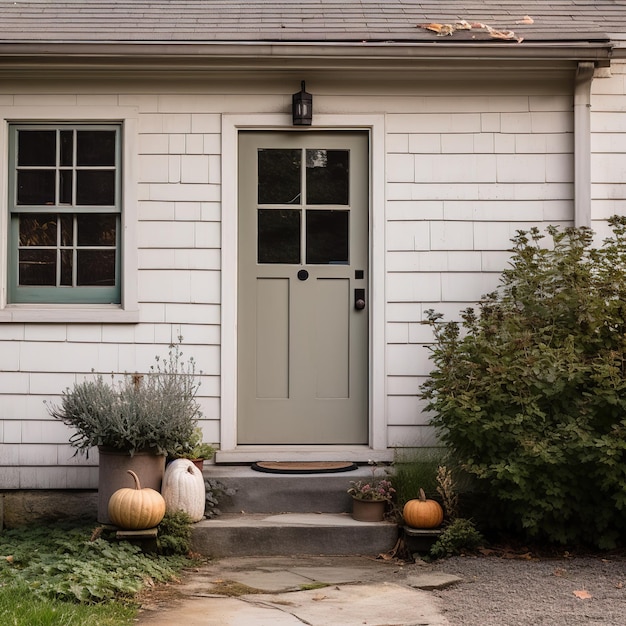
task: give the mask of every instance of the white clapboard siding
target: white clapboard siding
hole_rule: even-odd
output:
[[[385,267],[386,415],[388,445],[434,445],[435,438],[418,393],[432,366],[429,358],[430,328],[422,323],[425,309],[434,308],[451,319],[497,285],[499,273],[507,264],[511,238],[517,230],[545,224],[571,225],[573,218],[573,100],[571,80],[389,80],[384,84],[319,77],[309,88],[315,92],[315,111],[333,115],[368,114],[385,114],[385,203],[374,208],[385,227],[385,258],[372,261]],[[76,457],[68,444],[69,430],[50,418],[43,400],[58,401],[60,391],[95,371],[103,373],[144,371],[181,335],[186,356],[194,356],[203,375],[200,390],[205,441],[219,443],[220,419],[233,419],[220,413],[221,237],[222,202],[222,114],[275,114],[289,111],[293,81],[279,79],[239,81],[184,81],[123,83],[111,79],[97,88],[58,83],[48,90],[34,83],[16,87],[5,81],[0,88],[0,102],[7,106],[47,107],[116,106],[137,108],[137,283],[140,314],[138,324],[0,324],[0,488],[93,488],[97,478],[97,454]],[[592,100],[592,217],[600,230],[609,214],[626,211],[626,135],[624,67],[614,61],[610,77],[594,80]]]

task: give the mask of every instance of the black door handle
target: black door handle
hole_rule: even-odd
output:
[[[354,289],[354,306],[356,310],[361,310],[365,309],[366,304],[365,297],[365,289]]]

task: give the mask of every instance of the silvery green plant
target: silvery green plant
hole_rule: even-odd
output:
[[[193,357],[184,362],[179,344],[172,344],[166,359],[155,357],[155,363],[146,374],[125,374],[118,382],[113,375],[108,383],[101,374],[95,375],[93,379],[80,382],[63,392],[60,405],[49,405],[50,415],[76,430],[70,439],[71,445],[77,448],[77,453],[87,453],[93,446],[104,446],[133,453],[140,450],[147,450],[160,454],[171,453],[191,440],[198,421],[202,414],[196,398],[200,383],[196,374],[196,365]]]

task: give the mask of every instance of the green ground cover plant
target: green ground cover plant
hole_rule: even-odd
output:
[[[462,313],[462,322],[443,322],[439,313],[428,312],[435,336],[431,357],[436,367],[421,390],[441,441],[448,446],[466,472],[475,478],[479,489],[497,506],[492,517],[509,530],[515,530],[528,537],[562,543],[590,543],[604,549],[623,544],[626,525],[626,216],[609,219],[612,233],[601,246],[595,245],[592,230],[548,228],[548,245],[543,245],[542,234],[535,228],[515,236],[510,267],[503,272],[498,290],[484,297],[476,311],[471,307]]]
[[[73,624],[118,625],[131,623],[136,612],[133,597],[148,586],[175,578],[182,568],[190,563],[189,559],[180,555],[165,556],[144,554],[139,547],[124,541],[109,541],[101,536],[102,529],[87,525],[55,524],[8,530],[0,533],[0,623],[15,625]]]

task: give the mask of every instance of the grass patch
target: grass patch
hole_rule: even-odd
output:
[[[7,587],[0,587],[0,623],[6,626],[83,626],[87,624],[95,626],[124,626],[133,624],[137,611],[136,607],[126,603],[120,603],[110,602],[98,604],[76,604],[54,599],[45,599],[35,596],[27,585],[11,585]]]
[[[300,590],[302,591],[306,591],[315,590],[327,587],[330,585],[328,583],[320,582],[316,582],[314,583],[304,584],[300,585]]]
[[[239,597],[245,595],[266,593],[264,591],[251,587],[239,582],[231,580],[216,580],[212,582],[211,591],[216,594],[231,597]]]
[[[401,509],[407,501],[419,497],[419,489],[423,488],[426,494],[430,496],[436,494],[437,486],[437,469],[443,462],[445,451],[439,448],[431,449],[397,449],[394,457],[392,482],[395,489],[397,506]]]
[[[0,534],[0,623],[12,626],[79,625],[87,623],[99,626],[120,626],[132,623],[137,608],[134,598],[141,590],[156,583],[174,579],[183,567],[189,564],[189,559],[183,556],[148,555],[141,552],[139,547],[124,541],[109,541],[101,530],[88,525],[54,524],[8,530]]]

